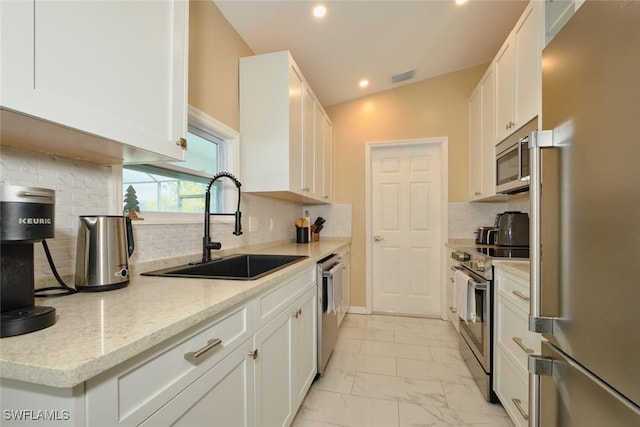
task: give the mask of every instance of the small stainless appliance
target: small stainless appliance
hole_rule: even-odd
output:
[[[528,145],[531,132],[538,130],[538,119],[536,117],[500,143],[496,145],[496,192],[504,194],[513,194],[521,192],[528,191],[529,185],[529,156]]]
[[[4,185],[0,187],[1,281],[0,297],[1,303],[0,337],[20,335],[49,327],[55,323],[55,308],[35,305],[34,290],[34,243],[55,236],[54,218],[55,192],[49,189],[32,187]]]
[[[495,242],[497,231],[497,227],[493,226],[482,226],[477,228],[476,234],[477,234],[475,242],[476,244],[491,245],[495,244]]]
[[[516,211],[507,211],[496,216],[496,224],[497,230],[495,242],[496,246],[523,247],[529,247],[529,217],[527,213]]]
[[[327,364],[335,346],[337,340],[338,330],[337,305],[341,304],[341,293],[339,289],[342,285],[342,280],[343,266],[338,255],[332,254],[318,261],[316,274],[317,280],[317,296],[318,306],[317,313],[318,317],[317,326],[317,352],[318,374],[323,375]]]
[[[129,281],[128,257],[134,252],[134,242],[130,218],[119,216],[80,216],[77,240],[77,252],[76,263],[75,284],[77,291],[101,291],[121,288],[126,286]]]

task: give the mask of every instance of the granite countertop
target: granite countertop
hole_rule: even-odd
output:
[[[500,268],[526,280],[530,280],[530,262],[525,260],[518,261],[510,260],[503,260],[495,259],[492,266]]]
[[[38,299],[35,304],[56,307],[57,322],[52,326],[32,333],[0,339],[0,377],[55,387],[73,387],[224,311],[293,276],[326,255],[348,247],[350,238],[326,239],[308,244],[289,243],[250,251],[252,253],[305,255],[309,258],[256,280],[250,281],[152,277],[133,275],[127,288],[105,292],[85,293],[50,299]]]

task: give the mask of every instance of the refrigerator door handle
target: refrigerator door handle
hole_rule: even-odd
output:
[[[529,410],[528,427],[540,427],[540,411],[540,376],[553,376],[553,359],[548,358],[538,355],[529,355],[528,358],[529,382]]]
[[[553,147],[553,131],[533,131],[529,139],[530,161],[530,193],[532,220],[530,227],[530,261],[531,265],[530,290],[530,305],[529,330],[538,333],[553,333],[553,328],[554,318],[548,317],[541,317],[540,290],[540,278],[541,274],[540,267],[541,213],[541,149],[546,148]]]

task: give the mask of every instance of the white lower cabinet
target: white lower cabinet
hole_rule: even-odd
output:
[[[3,379],[0,388],[1,407],[4,415],[2,426],[42,424],[34,418],[31,423],[7,418],[12,409],[25,407],[24,402],[32,409],[53,412],[58,426],[202,426],[273,427],[290,425],[316,374],[317,368],[317,294],[314,264],[308,268],[246,302],[157,345],[109,370],[72,388],[58,388]]]
[[[229,374],[235,367],[228,367],[226,359],[237,348],[252,337],[254,330],[253,311],[253,300],[218,317],[199,329],[189,334],[183,334],[124,363],[86,382],[86,412],[87,426],[137,426],[161,408],[171,402],[169,411],[178,419],[178,408],[182,408],[182,415],[186,416],[190,406],[183,402],[191,397],[193,406],[205,393],[195,384],[204,376],[212,377]],[[191,359],[187,354],[201,354]],[[182,395],[176,403],[172,402]]]
[[[253,347],[252,340],[247,340],[233,352],[199,378],[193,383],[140,425],[147,427],[168,426],[182,426],[187,427],[213,425],[241,427],[249,427],[255,425],[253,408],[254,386],[254,374]]]
[[[339,253],[339,260],[343,263],[344,269],[342,280],[342,302],[338,310],[338,328],[339,328],[345,316],[348,311],[350,304],[350,288],[351,284],[350,277],[351,273],[350,262],[350,250],[348,249],[344,251]]]
[[[494,389],[509,416],[517,427],[526,427],[528,423],[528,364],[527,360],[529,354],[540,354],[541,340],[540,335],[528,331],[529,299],[529,281],[496,266],[494,270],[495,295],[494,330],[495,341],[494,346]]]
[[[317,300],[316,290],[314,286],[258,331],[254,337],[254,346],[258,353],[255,366],[255,391],[256,425],[268,427],[286,426],[290,425],[297,410],[308,390],[316,374],[317,342],[316,338]]]
[[[455,266],[458,265],[458,261],[455,261],[451,256],[454,250],[446,246],[445,251],[446,266],[445,264],[446,274],[445,273],[446,281],[445,288],[446,286],[446,316],[458,333],[459,329],[460,318],[457,312],[455,297]]]

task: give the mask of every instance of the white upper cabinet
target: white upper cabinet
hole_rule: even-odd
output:
[[[495,190],[495,74],[493,64],[487,71],[469,99],[469,200],[482,200],[496,195]]]
[[[168,0],[148,2],[108,1],[35,1],[10,1],[1,3],[2,91],[0,101],[3,111],[3,123],[10,127],[3,135],[3,143],[81,158],[86,154],[112,162],[120,157],[119,162],[164,159],[184,160],[185,153],[180,144],[181,138],[186,138],[187,106],[188,1]],[[72,136],[61,137],[63,144],[58,143],[46,129],[52,123],[62,129],[73,130]]]
[[[273,53],[240,58],[240,110],[241,164],[243,191],[282,199],[300,201],[307,203],[330,203],[330,190],[324,187],[330,183],[331,164],[330,153],[326,148],[327,132],[325,126],[328,119],[322,107],[288,51]]]
[[[540,113],[541,105],[541,54],[543,43],[543,28],[542,5],[539,1],[531,1],[527,7],[510,35],[501,48],[495,60],[496,84],[496,142],[501,141]]]
[[[323,159],[323,185],[322,198],[327,201],[332,200],[332,161],[333,139],[333,129],[332,124],[329,118],[325,116],[324,123],[324,144],[323,148],[324,152]]]
[[[585,0],[545,0],[545,7],[544,16],[545,22],[545,38],[544,42],[546,46],[564,26],[577,10],[577,9],[581,7]]]

